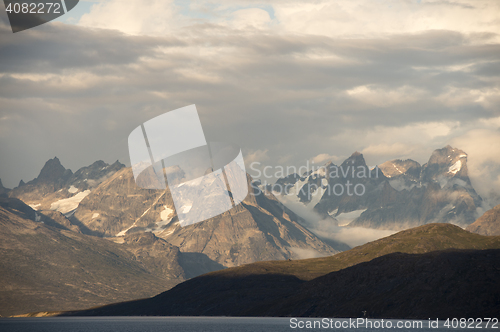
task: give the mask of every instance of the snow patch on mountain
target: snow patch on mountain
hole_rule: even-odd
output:
[[[170,223],[173,218],[175,215],[175,211],[165,205],[163,206],[164,210],[161,211],[160,215],[161,221],[157,222],[156,223],[157,228],[152,232],[156,234],[163,231],[165,226]]]
[[[367,210],[368,209],[360,209],[362,210],[357,210],[345,213],[342,213],[335,217],[338,221],[338,225],[341,226],[345,226],[347,225],[355,219],[359,217],[363,212]]]
[[[321,177],[325,177],[326,175],[326,168],[327,167],[324,166],[320,167],[316,170],[310,173],[312,174],[309,175],[316,175]]]
[[[448,172],[455,175],[461,168],[462,166],[462,164],[460,160],[459,160],[453,164],[453,165],[449,167],[449,171]]]
[[[389,183],[391,187],[398,191],[407,190],[409,190],[408,191],[418,185],[415,183],[410,183],[412,184],[408,185],[404,178],[396,178],[398,179],[389,180]]]
[[[100,214],[99,213],[95,213],[92,215],[92,219],[93,219],[97,218]]]
[[[68,192],[72,193],[73,194],[78,192],[79,190],[79,189],[75,187],[74,187],[72,184],[68,190]]]
[[[37,210],[37,208],[42,204],[40,203],[36,204],[29,204],[29,205],[32,209]]]
[[[50,210],[55,210],[64,214],[70,213],[76,209],[81,201],[91,192],[90,190],[86,190],[84,191],[79,193],[69,198],[59,200],[51,204]]]
[[[164,208],[165,208],[162,212],[161,210],[160,216],[162,221],[168,221],[172,219],[172,216],[171,216],[174,212],[174,210],[170,208],[168,208],[165,204]]]
[[[312,208],[317,204],[318,204],[324,194],[327,189],[326,187],[321,187],[312,193],[311,194],[311,201],[308,203],[306,204],[308,205]]]

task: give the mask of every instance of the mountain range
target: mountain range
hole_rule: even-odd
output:
[[[252,178],[248,177],[248,188],[252,191],[243,202],[234,208],[220,215],[200,223],[184,227],[180,226],[169,189],[162,190],[144,189],[136,186],[131,169],[117,162],[109,166],[100,160],[73,173],[63,167],[56,157],[47,162],[37,178],[10,191],[8,196],[18,198],[39,211],[56,210],[62,213],[85,234],[103,237],[120,243],[124,234],[150,232],[172,244],[179,247],[181,251],[204,253],[213,260],[227,267],[263,260],[299,258],[305,251],[317,256],[330,255],[349,248],[346,244],[330,242],[326,243],[302,226],[301,219],[274,198],[273,194],[260,192],[250,184]]]
[[[347,226],[380,229],[400,230],[436,222],[450,223],[465,227],[474,222],[478,216],[477,209],[482,203],[482,199],[475,191],[468,176],[467,163],[467,154],[461,150],[447,146],[433,152],[427,163],[422,165],[413,160],[392,160],[370,169],[366,164],[362,154],[356,152],[338,166],[330,162],[316,170],[311,170],[300,175],[295,173],[277,180],[276,184],[281,190],[281,195],[301,203],[325,218],[333,217],[342,225]]]

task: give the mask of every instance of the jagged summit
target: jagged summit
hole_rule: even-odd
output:
[[[37,209],[42,210],[56,210],[62,213],[67,214],[72,213],[82,199],[88,194],[90,189],[97,187],[100,183],[125,166],[117,161],[113,164],[109,165],[102,161],[95,162],[89,166],[81,168],[75,173],[63,166],[58,158],[54,157],[46,162],[39,174],[36,178],[26,183],[22,179],[19,185],[8,193],[9,196],[18,198]]]
[[[417,180],[420,178],[421,166],[418,162],[410,159],[400,160],[402,159],[396,159],[382,163],[379,167],[386,177],[391,178],[395,178],[402,175],[410,176],[412,179]]]
[[[435,150],[432,154],[428,162],[422,166],[422,181],[434,181],[440,183],[443,187],[449,178],[456,177],[464,180],[467,184],[471,184],[469,179],[466,162],[467,162],[467,155],[464,151],[452,147],[448,145],[444,148]]]
[[[61,179],[67,178],[73,174],[71,170],[65,168],[57,157],[52,158],[54,159],[49,159],[45,164],[40,173],[36,179],[36,181],[43,181],[47,182],[52,181],[57,181]]]
[[[0,195],[6,194],[10,189],[4,187],[0,178]]]
[[[398,230],[433,222],[446,222],[466,226],[476,220],[476,209],[483,202],[472,186],[467,173],[467,154],[462,150],[449,146],[433,151],[427,164],[422,165],[411,159],[397,159],[385,162],[378,167],[369,171],[362,153],[355,152],[339,166],[329,163],[324,166],[326,170],[324,175],[318,172],[299,179],[295,175],[280,179],[276,182],[293,188],[293,193],[300,201],[326,218],[330,216],[337,218],[342,214],[350,213],[348,225],[355,226]],[[284,192],[289,196],[292,190]],[[358,192],[353,191],[357,186]]]
[[[365,166],[366,168],[366,163],[362,153],[356,151],[348,158],[342,163],[342,166],[352,165],[357,166]]]

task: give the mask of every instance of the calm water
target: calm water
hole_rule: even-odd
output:
[[[424,332],[437,331],[465,331],[470,329],[444,328],[441,323],[439,329],[428,329],[428,321],[422,321],[424,328],[396,328],[397,320],[389,320],[393,324],[393,329],[381,328],[368,328],[361,326],[356,329],[334,328],[307,328],[305,324],[319,319],[299,319],[292,324],[289,318],[235,318],[213,317],[97,317],[75,318],[66,317],[62,318],[22,318],[0,319],[0,332],[105,332],[167,332],[171,331],[176,332],[256,332],[305,331],[357,331],[382,331],[386,330],[399,331],[420,331]],[[340,325],[344,320],[334,320]],[[410,323],[414,321],[402,321]],[[304,328],[299,328],[303,324]],[[292,329],[291,325],[296,326]],[[495,331],[499,331],[498,327]]]

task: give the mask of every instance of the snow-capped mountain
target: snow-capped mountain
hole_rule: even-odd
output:
[[[13,190],[9,195],[19,198],[39,211],[54,210],[64,213],[73,225],[77,225],[83,233],[105,237],[119,243],[124,241],[124,236],[136,233],[150,233],[178,247],[184,252],[203,253],[216,262],[228,267],[263,260],[297,258],[330,255],[349,248],[344,244],[332,242],[325,243],[304,227],[300,218],[274,198],[272,194],[259,191],[250,185],[251,177],[247,178],[247,186],[251,192],[243,202],[222,214],[199,223],[183,227],[180,226],[178,213],[184,213],[189,209],[201,208],[189,206],[187,200],[179,212],[175,210],[170,190],[144,189],[137,186],[134,180],[132,170],[119,163],[107,165],[102,162],[97,162],[74,173],[64,168],[57,158],[48,161],[37,178]],[[203,178],[193,187],[187,181],[182,188],[187,194],[191,190],[201,190],[208,178]],[[182,170],[174,167],[168,171],[176,172],[180,180],[183,176]],[[226,177],[231,178],[231,172],[226,172]],[[226,193],[232,198],[232,192]]]
[[[179,223],[179,219],[169,190],[160,190],[142,189],[135,185],[132,171],[128,168],[124,168],[105,181],[81,202],[74,216],[90,230],[108,237],[117,237],[138,232],[150,232],[188,252],[201,252],[222,265],[233,266],[263,260],[296,258],[300,257],[303,251],[309,251],[317,255],[326,255],[339,252],[315,236],[299,223],[300,218],[279,203],[272,195],[261,193],[255,196],[249,195],[242,203],[222,214],[199,223],[183,227]],[[189,207],[183,205],[181,213]],[[191,190],[201,190],[198,186]],[[338,248],[345,249],[345,245]]]
[[[418,162],[411,160],[396,160],[388,161],[372,169],[368,168],[362,155],[356,152],[347,159],[339,166],[329,163],[318,170],[308,172],[301,175],[292,174],[277,181],[278,187],[287,186],[283,192],[288,198],[293,197],[324,217],[332,216],[338,220],[340,225],[356,226],[369,228],[398,230],[434,222],[452,223],[465,227],[477,218],[476,209],[483,202],[472,186],[467,173],[467,153],[448,146],[433,152],[428,162],[422,166]]]
[[[117,161],[110,165],[102,161],[97,161],[89,166],[80,168],[75,174],[69,169],[64,168],[57,157],[47,161],[37,178],[25,183],[21,180],[20,185],[9,192],[9,196],[19,198],[36,210],[51,210],[58,211],[64,214],[68,217],[73,214],[81,201],[85,197],[102,182],[119,170],[125,166]]]

